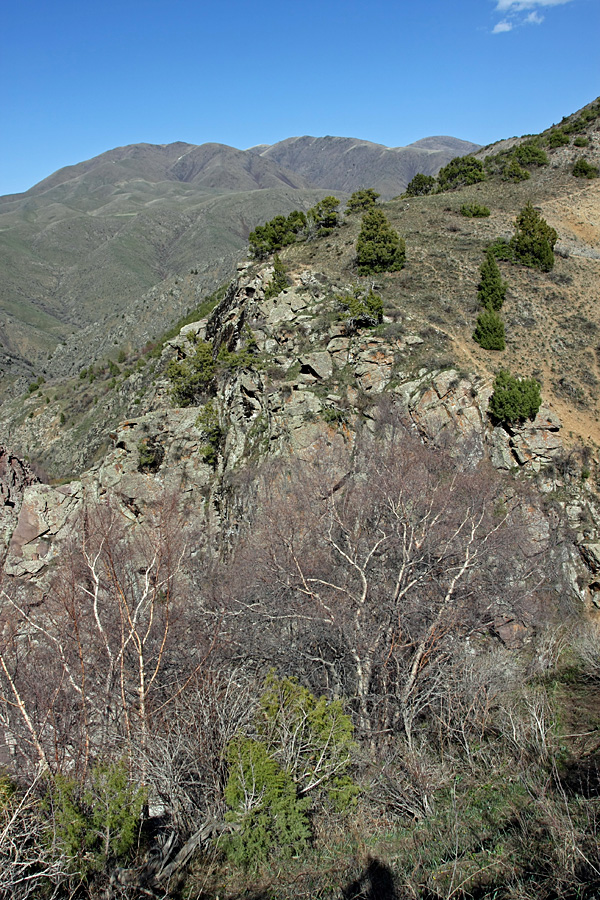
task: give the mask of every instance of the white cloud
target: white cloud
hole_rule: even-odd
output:
[[[541,9],[563,5],[573,0],[496,0],[496,12],[503,15],[503,19],[494,26],[492,34],[507,32],[526,24],[540,25],[546,18],[537,11]]]
[[[572,1],[570,0],[498,0],[496,10],[500,12],[517,12],[540,7],[548,7],[562,5]]]

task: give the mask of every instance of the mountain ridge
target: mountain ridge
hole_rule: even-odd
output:
[[[98,323],[112,334],[117,349],[128,340],[120,322],[150,289],[179,272],[192,268],[207,273],[201,290],[210,293],[233,269],[252,229],[277,214],[287,214],[297,207],[305,211],[327,192],[349,193],[375,171],[373,156],[387,156],[379,165],[380,177],[373,186],[384,194],[396,194],[406,186],[408,175],[398,168],[398,157],[377,145],[351,138],[318,139],[312,155],[328,157],[328,171],[347,165],[340,157],[340,148],[361,146],[359,161],[355,152],[346,191],[333,184],[319,187],[308,172],[295,172],[271,157],[217,143],[130,144],[110,150],[90,159],[58,170],[25,192],[0,198],[0,377],[22,383],[24,379],[76,369],[102,342],[92,336]],[[138,319],[130,325],[129,340],[139,344],[150,336]],[[413,150],[413,169],[422,159],[435,169],[440,159],[426,150]],[[189,310],[182,303],[170,308],[174,320]],[[68,364],[65,347],[74,355]],[[391,160],[394,172],[385,174]],[[443,157],[456,155],[453,148]],[[330,150],[325,155],[323,139]]]

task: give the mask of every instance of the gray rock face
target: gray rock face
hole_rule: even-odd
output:
[[[500,426],[493,429],[489,439],[491,460],[497,468],[510,469],[517,465],[538,472],[554,460],[563,449],[563,444],[559,434],[561,423],[555,413],[547,407],[542,406],[533,422],[527,422],[520,425]]]
[[[483,459],[485,452],[484,441],[487,425],[484,407],[487,403],[487,396],[480,379],[474,376],[466,377],[451,369],[440,372],[426,372],[416,381],[408,381],[395,388],[395,392],[403,398],[415,427],[425,440],[432,442],[441,447],[448,448],[455,455],[460,456],[467,467],[474,466]]]
[[[25,490],[30,486],[38,482],[38,478],[31,470],[28,465],[15,456],[5,446],[0,446],[0,533],[6,542],[16,525]]]
[[[41,484],[34,484],[25,489],[16,527],[11,538],[5,563],[5,571],[8,576],[29,576],[34,575],[44,568],[59,552],[60,540],[68,535],[73,517],[81,505],[83,497],[82,486],[78,481],[56,488]]]
[[[219,375],[215,390],[192,407],[172,409],[166,377],[152,388],[153,406],[147,413],[121,423],[112,435],[112,449],[81,480],[59,488],[29,483],[31,475],[15,461],[6,463],[5,509],[9,509],[13,494],[24,498],[13,518],[6,570],[11,575],[38,579],[59,550],[79,509],[99,498],[111,496],[131,527],[143,526],[153,507],[172,496],[185,520],[203,524],[210,534],[234,532],[238,508],[230,485],[242,470],[271,454],[289,454],[310,460],[324,448],[351,447],[360,427],[376,429],[382,410],[393,408],[425,441],[449,450],[467,467],[474,467],[488,456],[497,468],[542,469],[561,448],[560,423],[549,409],[542,409],[534,422],[510,429],[492,428],[486,412],[491,390],[482,379],[453,370],[420,370],[416,376],[399,370],[415,370],[413,360],[423,339],[418,335],[383,334],[365,329],[350,333],[335,300],[335,292],[318,273],[304,272],[297,283],[273,299],[264,296],[272,277],[272,266],[245,264],[210,318],[186,326],[164,348],[162,365],[193,353],[197,340],[211,341]],[[582,574],[582,561],[594,572],[599,535],[582,531],[579,562],[567,560],[573,571],[572,584],[580,593],[595,576]],[[531,510],[528,526],[541,547],[549,542],[549,521],[539,510]],[[498,621],[497,632],[507,644],[523,639],[520,623]],[[247,358],[242,354],[251,332],[257,347],[256,364],[246,367]],[[221,348],[244,361],[239,365],[219,364]],[[218,426],[212,435],[207,430],[207,415]]]

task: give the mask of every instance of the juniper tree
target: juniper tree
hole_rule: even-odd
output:
[[[493,420],[498,423],[510,424],[529,419],[533,420],[538,413],[541,403],[540,385],[534,378],[520,379],[514,376],[508,370],[501,370],[496,377],[494,384],[494,391],[490,399],[488,410]]]
[[[417,196],[426,195],[432,192],[435,186],[435,177],[421,173],[417,173],[408,184],[406,191],[406,196]]]
[[[271,281],[265,290],[265,299],[270,299],[278,295],[289,286],[289,281],[285,267],[279,255],[275,254],[273,262],[273,273]]]
[[[498,314],[492,309],[487,309],[478,315],[476,328],[473,334],[473,338],[483,349],[490,350],[501,351],[505,349],[505,333],[504,324]]]
[[[489,310],[500,310],[505,300],[507,285],[502,279],[500,271],[494,254],[489,248],[486,253],[486,258],[480,269],[480,281],[478,287],[478,298],[482,306]]]
[[[375,206],[380,194],[370,188],[356,191],[351,195],[346,207],[346,212],[350,213],[368,210]]]
[[[404,267],[406,253],[405,242],[391,226],[382,210],[375,208],[365,214],[362,220],[362,226],[357,242],[357,257],[358,271],[360,275],[367,275],[372,273],[400,271]]]
[[[520,212],[515,222],[516,232],[511,241],[515,261],[527,266],[537,268],[543,271],[550,271],[554,264],[554,246],[558,238],[556,230],[547,224],[540,214],[529,202]]]
[[[472,156],[467,156],[463,157],[456,157],[438,172],[438,182],[440,190],[444,191],[454,189],[465,185],[469,185],[484,181],[486,177],[483,163],[478,159]]]

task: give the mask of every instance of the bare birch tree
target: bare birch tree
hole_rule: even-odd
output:
[[[238,635],[254,635],[253,651],[244,643],[242,652],[277,656],[282,667],[299,673],[320,690],[353,697],[361,730],[372,737],[401,730],[410,748],[416,722],[435,701],[449,667],[466,641],[478,631],[487,629],[500,609],[516,610],[523,597],[540,586],[539,547],[532,541],[520,512],[520,497],[509,497],[488,471],[461,472],[455,462],[443,453],[428,449],[405,431],[397,430],[394,438],[383,443],[370,438],[352,457],[332,459],[324,453],[312,462],[286,463],[266,474],[258,514],[231,570],[232,615],[244,619],[245,627],[236,626]]]

